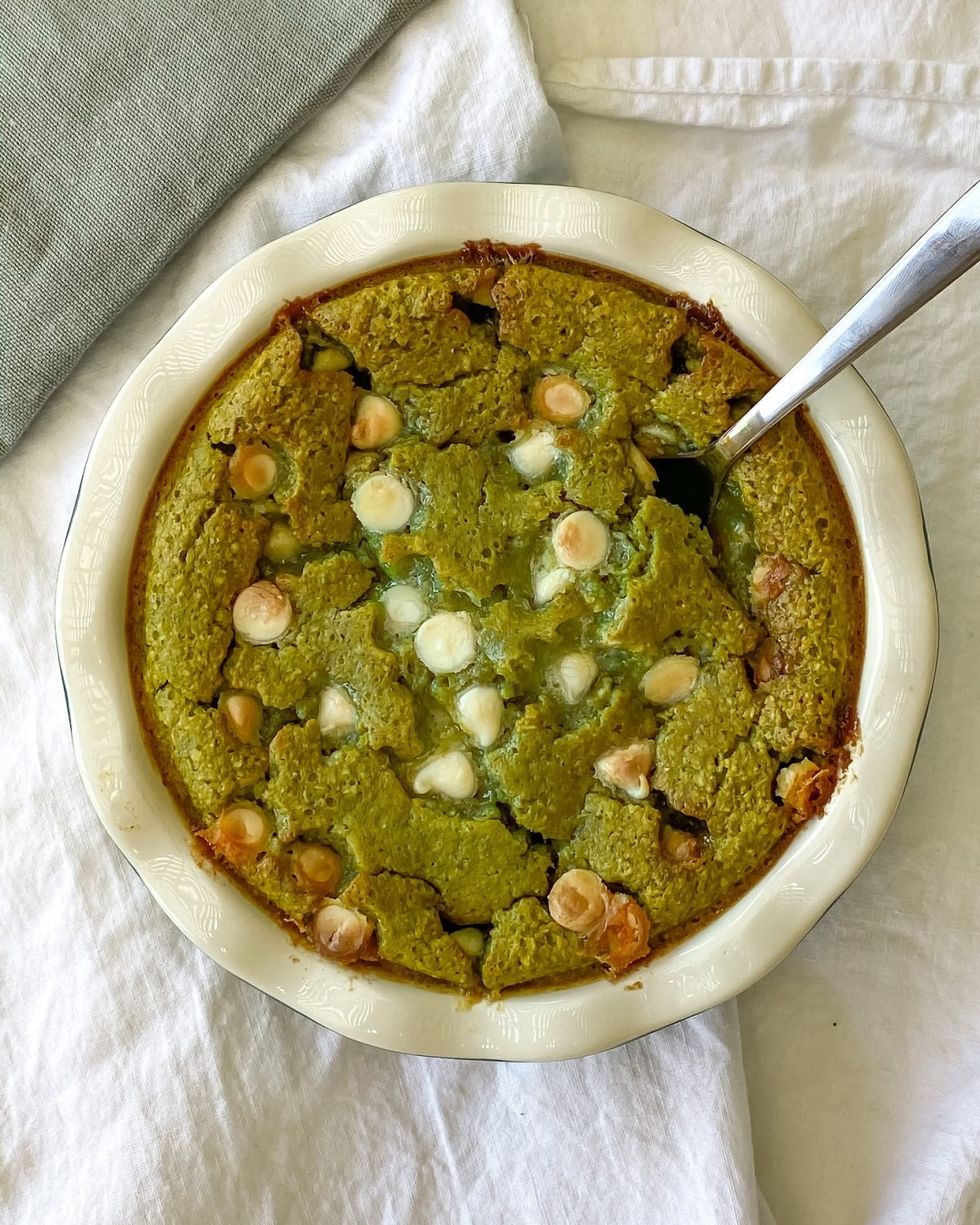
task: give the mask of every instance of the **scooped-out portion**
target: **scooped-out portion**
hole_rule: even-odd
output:
[[[478,995],[625,972],[729,905],[772,863],[794,832],[822,812],[848,759],[863,641],[863,592],[854,530],[840,487],[805,418],[788,419],[735,465],[710,530],[657,494],[656,457],[712,440],[772,384],[713,311],[605,270],[481,241],[447,257],[398,268],[289,306],[195,409],[152,489],[134,555],[129,616],[131,670],[148,743],[202,850],[324,957]]]

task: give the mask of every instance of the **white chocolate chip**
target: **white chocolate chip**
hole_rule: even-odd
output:
[[[423,622],[417,630],[414,641],[416,653],[421,662],[435,674],[458,673],[474,661],[476,653],[476,634],[469,617],[466,613],[442,612],[433,615]]]
[[[394,634],[413,633],[429,614],[429,607],[417,589],[408,584],[396,584],[385,590],[381,597],[381,602],[384,607],[388,629]]]
[[[467,955],[471,957],[479,957],[483,952],[485,944],[485,938],[483,932],[478,928],[472,927],[458,929],[450,933],[451,937],[456,940]]]
[[[342,860],[339,854],[331,848],[317,844],[293,845],[290,856],[293,879],[303,888],[322,894],[332,894],[341,880],[343,872]]]
[[[343,690],[335,686],[328,686],[320,694],[318,713],[318,723],[322,734],[328,734],[347,735],[356,728],[356,710],[348,694]]]
[[[223,832],[228,838],[236,841],[244,848],[256,850],[264,846],[269,834],[269,823],[263,812],[255,805],[243,801],[224,810],[219,819]]]
[[[660,845],[663,856],[670,862],[682,865],[695,865],[702,860],[704,851],[701,841],[695,833],[664,823],[661,828]]]
[[[460,694],[457,700],[457,720],[461,728],[470,735],[479,747],[488,748],[497,740],[500,734],[504,709],[503,701],[498,691],[490,686],[472,686]]]
[[[253,861],[268,845],[271,832],[271,822],[259,806],[248,801],[237,801],[223,810],[215,823],[202,832],[203,839],[225,858],[236,864],[243,865]]]
[[[280,565],[294,559],[299,553],[302,547],[298,539],[288,525],[282,522],[275,522],[271,527],[265,544],[264,553],[275,565]]]
[[[492,308],[496,305],[494,299],[492,291],[503,270],[496,266],[489,266],[481,269],[475,288],[470,295],[471,300],[480,305]]]
[[[683,700],[691,693],[697,681],[700,669],[698,661],[687,655],[676,655],[663,658],[646,671],[641,681],[641,689],[645,698],[650,702],[656,704],[669,704]]]
[[[227,692],[220,696],[218,706],[233,734],[244,743],[257,744],[259,739],[259,732],[262,716],[262,707],[255,697],[247,693]]]
[[[548,571],[541,572],[535,576],[532,584],[534,601],[535,605],[539,607],[549,602],[559,594],[566,590],[574,581],[574,573],[565,566]]]
[[[274,486],[277,478],[277,464],[273,453],[266,447],[260,444],[250,444],[237,447],[229,462],[229,481],[236,496],[245,499],[254,499],[268,494]]]
[[[646,455],[658,457],[664,454],[669,454],[682,445],[683,437],[677,426],[664,421],[655,421],[640,427],[636,432],[636,438]]]
[[[558,663],[556,671],[556,681],[565,701],[570,704],[577,703],[588,692],[598,673],[598,665],[590,654],[575,652],[564,656]]]
[[[312,363],[312,369],[318,373],[335,372],[349,368],[352,363],[351,357],[341,349],[332,345],[325,348],[319,349],[315,352]]]
[[[375,473],[361,483],[351,497],[351,506],[360,523],[369,531],[387,533],[400,531],[409,523],[415,508],[415,497],[410,488],[399,480],[385,473]]]
[[[544,475],[554,464],[558,453],[554,441],[554,433],[549,428],[523,434],[508,450],[508,458],[517,471],[523,476],[529,479],[535,479]]]
[[[254,645],[265,645],[275,642],[285,633],[292,621],[293,610],[288,596],[272,582],[262,580],[246,588],[236,597],[232,609],[232,621],[237,636]]]
[[[602,928],[593,935],[590,950],[597,959],[616,972],[622,971],[635,961],[649,953],[650,920],[645,910],[635,898],[621,893],[612,893],[609,898]]]
[[[797,762],[793,762],[781,769],[777,775],[775,789],[777,797],[784,801],[791,794],[817,770],[816,765],[808,759]]]
[[[657,478],[655,468],[635,445],[630,444],[629,451],[629,462],[642,488],[648,491],[654,487]]]
[[[532,391],[531,402],[533,411],[540,417],[557,424],[570,425],[580,420],[587,410],[591,401],[589,393],[579,382],[569,375],[547,375],[539,380]]]
[[[795,812],[794,822],[798,823],[823,810],[834,789],[837,779],[837,770],[832,766],[819,766],[812,760],[805,758],[782,768],[776,776],[776,795]]]
[[[649,774],[652,764],[652,751],[648,742],[636,742],[626,747],[610,751],[603,755],[596,761],[594,770],[596,778],[607,787],[624,792],[629,797],[636,800],[646,799],[650,792]]]
[[[416,774],[413,783],[415,793],[421,795],[434,792],[452,799],[460,800],[470,798],[475,794],[477,785],[475,773],[467,755],[459,750],[454,750],[429,759]]]
[[[602,564],[608,553],[610,541],[608,528],[595,514],[587,510],[577,510],[555,522],[552,534],[552,541],[557,559],[563,565],[578,571],[592,570]]]
[[[597,874],[585,869],[571,869],[557,878],[548,895],[548,908],[553,921],[567,930],[590,935],[603,925],[611,893]]]
[[[373,931],[369,921],[362,914],[332,901],[321,908],[313,919],[313,935],[320,950],[328,956],[341,961],[352,961],[371,948]]]
[[[403,426],[401,415],[393,402],[386,397],[370,392],[362,395],[356,403],[351,433],[351,445],[358,450],[371,450],[384,446],[398,436]]]
[[[750,576],[750,596],[753,607],[758,610],[764,610],[782,595],[787,588],[794,586],[804,579],[807,573],[803,566],[779,554],[760,554]]]

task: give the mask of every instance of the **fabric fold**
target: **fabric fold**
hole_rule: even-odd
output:
[[[963,139],[976,145],[980,138],[980,66],[920,60],[893,61],[864,59],[700,57],[589,58],[556,61],[544,70],[541,77],[550,101],[557,106],[592,116],[703,126],[717,125],[742,130],[785,128],[846,111],[850,125],[874,135],[875,139],[894,144],[910,139],[941,154],[947,134],[942,125],[929,122],[935,108],[953,110]]]

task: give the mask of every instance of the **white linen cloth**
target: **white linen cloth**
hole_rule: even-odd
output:
[[[758,1186],[779,1225],[980,1222],[980,921],[978,801],[972,769],[980,727],[978,622],[980,481],[980,352],[975,339],[980,270],[976,268],[857,364],[892,416],[911,454],[924,504],[941,604],[942,646],[935,694],[914,772],[897,819],[864,874],[789,959],[737,1003]],[[630,2],[617,5],[620,21],[602,21],[587,0],[570,0],[558,22],[548,4],[529,3],[542,78],[561,120],[574,182],[639,197],[763,262],[829,325],[980,173],[980,8],[963,0],[852,6],[837,0],[704,6],[681,0],[655,6]]]
[[[134,1222],[555,1223],[602,1220],[671,1225],[960,1225],[980,1221],[980,842],[972,768],[980,727],[977,608],[980,360],[970,308],[980,288],[978,270],[860,364],[901,429],[919,474],[944,610],[944,646],[932,713],[902,811],[867,871],[791,957],[738,1001],[610,1053],[561,1065],[474,1064],[390,1056],[335,1037],[222,972],[180,936],[150,899],[89,810],[73,766],[50,626],[57,558],[89,440],[114,390],[185,305],[222,270],[255,246],[355,198],[430,178],[562,178],[562,137],[542,94],[527,41],[506,0],[440,0],[413,20],[352,86],[242,190],[90,352],[0,469],[0,790],[5,837],[0,879],[6,938],[0,958],[0,1216],[19,1225]],[[841,0],[728,4],[525,0],[547,95],[558,109],[573,181],[642,198],[759,258],[830,322],[977,175],[979,16],[966,2],[893,4],[859,15]]]

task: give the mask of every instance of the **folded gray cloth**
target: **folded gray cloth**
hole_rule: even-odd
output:
[[[0,0],[0,456],[9,448],[90,343],[221,202],[312,112],[336,95],[378,47],[426,0],[166,0],[49,0],[39,5]]]

